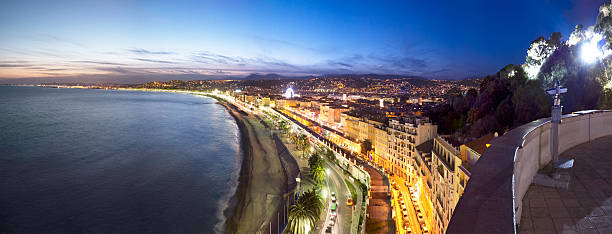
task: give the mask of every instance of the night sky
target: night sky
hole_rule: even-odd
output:
[[[523,63],[529,44],[539,36],[546,36],[555,31],[561,32],[566,40],[576,24],[594,25],[598,7],[607,1],[601,0],[429,1],[241,1],[90,1],[5,1],[0,6],[0,78],[81,76],[85,79],[89,75],[126,76],[148,74],[200,74],[220,76],[234,76],[255,73],[277,73],[285,75],[308,75],[350,73],[371,73],[413,75],[431,78],[446,78],[457,79],[480,76],[496,72],[505,65]]]

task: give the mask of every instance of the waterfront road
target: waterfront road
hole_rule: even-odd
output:
[[[332,228],[332,233],[350,233],[352,218],[352,206],[347,206],[346,202],[348,199],[350,192],[342,174],[343,172],[333,163],[326,159],[324,159],[326,164],[326,169],[330,169],[328,177],[328,189],[327,202],[331,202],[331,192],[334,192],[337,200],[337,215],[336,219],[335,224]],[[326,216],[325,226],[321,233],[325,233],[325,229],[330,223],[331,211]]]

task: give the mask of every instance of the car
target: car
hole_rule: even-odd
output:
[[[409,234],[412,233],[411,228],[405,225],[404,228],[405,232]]]
[[[348,206],[352,206],[353,204],[353,200],[349,197],[346,203]]]
[[[330,221],[329,225],[332,226],[336,225],[335,224],[335,220],[330,220]]]
[[[402,203],[401,208],[404,210],[406,210],[406,206],[403,204]]]
[[[331,202],[336,203],[336,197],[334,196],[331,197]]]
[[[331,212],[331,216],[333,217],[337,216],[337,212],[335,210]]]
[[[421,226],[423,232],[421,232],[426,234],[429,233],[429,232],[426,226],[423,224],[422,227]]]
[[[418,223],[423,223],[424,221],[423,217],[420,213],[417,218],[417,220],[420,222]]]
[[[335,192],[331,192],[331,196],[334,197],[335,197]]]
[[[326,231],[325,229],[325,233],[332,233],[332,227],[331,226],[327,226]]]

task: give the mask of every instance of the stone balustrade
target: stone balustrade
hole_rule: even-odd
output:
[[[522,201],[538,170],[551,162],[550,148],[550,118],[536,120],[518,127],[491,141],[489,146],[472,170],[472,175],[463,194],[456,207],[446,233],[516,233],[520,220],[522,209]],[[559,152],[561,153],[573,147],[600,137],[612,135],[612,111],[582,111],[563,116],[562,122],[559,126]]]

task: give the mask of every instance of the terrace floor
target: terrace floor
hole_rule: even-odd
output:
[[[612,233],[612,135],[596,139],[588,143],[582,144],[570,149],[562,154],[562,157],[575,158],[574,167],[571,171],[572,179],[569,189],[558,189],[540,186],[532,184],[523,200],[523,208],[520,226],[518,228],[520,233]]]

